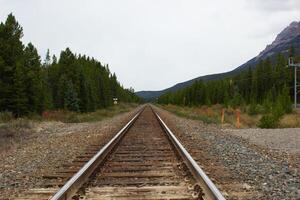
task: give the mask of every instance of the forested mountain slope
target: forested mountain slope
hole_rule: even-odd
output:
[[[278,35],[272,44],[269,45],[257,56],[231,71],[223,73],[217,74],[208,75],[195,78],[175,85],[169,88],[163,90],[157,91],[140,91],[135,93],[142,98],[149,100],[153,100],[158,97],[168,92],[173,92],[191,85],[196,81],[199,80],[207,81],[212,80],[218,80],[226,78],[231,77],[238,74],[242,71],[246,70],[250,67],[254,67],[262,60],[269,58],[272,63],[276,60],[276,55],[281,52],[285,56],[287,56],[289,47],[293,46],[296,54],[300,54],[300,22],[293,22],[280,33]]]

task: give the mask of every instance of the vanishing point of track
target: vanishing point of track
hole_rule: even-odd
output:
[[[89,199],[94,200],[99,199],[107,200],[116,199],[120,200],[131,199],[218,199],[225,199],[216,187],[197,164],[176,138],[171,131],[151,106],[145,106],[115,135],[113,139],[100,150],[72,177],[51,197],[51,200],[70,199]]]

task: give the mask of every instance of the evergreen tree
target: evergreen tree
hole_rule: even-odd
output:
[[[124,102],[138,102],[139,99],[132,90],[124,89],[117,80],[117,76],[109,71],[108,65],[103,65],[95,59],[84,55],[76,55],[68,48],[61,52],[59,59],[53,55],[51,64],[51,56],[48,48],[43,65],[36,49],[30,42],[25,48],[21,41],[23,34],[22,28],[11,13],[7,18],[5,22],[0,24],[0,111],[12,111],[16,117],[31,113],[41,113],[45,110],[52,109],[66,109],[76,111],[88,112],[103,107],[111,106],[113,102],[111,98],[116,97]]]
[[[270,59],[262,60],[254,67],[250,67],[249,70],[246,70],[235,76],[221,80],[202,82],[196,81],[190,86],[175,92],[167,93],[158,98],[158,102],[164,104],[170,103],[180,105],[201,105],[222,104],[226,106],[229,104],[234,107],[246,104],[251,106],[249,109],[252,114],[256,113],[256,105],[259,104],[263,105],[265,112],[271,115],[272,120],[275,120],[284,113],[291,112],[291,103],[290,101],[292,92],[290,91],[290,87],[286,87],[292,83],[292,74],[290,69],[286,67],[287,59],[282,54],[278,54],[274,64]],[[268,116],[264,118],[269,120]]]
[[[71,81],[67,81],[66,90],[64,96],[64,105],[68,110],[75,111],[79,111],[79,102],[76,91],[75,90],[72,82]]]
[[[0,98],[0,111],[4,110],[8,110],[18,112],[13,114],[19,115],[23,113],[24,109],[17,106],[23,107],[22,103],[14,104],[19,100],[14,100],[11,96],[16,95],[14,90],[19,87],[23,75],[21,71],[23,52],[23,45],[21,41],[23,34],[23,30],[12,14],[9,14],[7,18],[5,23],[0,23],[0,89],[1,93]],[[23,94],[23,89],[20,88],[20,96],[22,92]],[[24,102],[21,99],[20,102]]]
[[[51,60],[50,51],[51,50],[47,49],[46,56],[44,62],[44,67],[49,67],[51,64]]]
[[[53,64],[57,64],[57,59],[55,55],[53,55],[52,58],[52,62]]]
[[[26,88],[26,92],[28,99],[28,103],[27,107],[30,112],[34,112],[41,113],[43,108],[43,96],[42,98],[43,93],[42,89],[43,89],[42,85],[41,74],[41,68],[40,57],[37,52],[36,48],[30,43],[26,46],[26,47],[24,51],[24,66],[25,74],[24,74],[26,82],[25,81]]]
[[[13,82],[12,89],[13,93],[11,94],[10,95],[11,100],[11,104],[7,105],[7,109],[13,112],[16,117],[19,117],[28,113],[28,97],[26,94],[25,90],[26,90],[25,86],[24,73],[21,66],[19,65],[17,65],[14,72],[13,78]]]
[[[294,57],[295,55],[295,49],[293,45],[291,47],[290,45],[289,51],[289,55],[287,56],[291,57]]]
[[[89,96],[89,87],[88,87],[84,76],[82,72],[80,75],[80,88],[79,93],[80,105],[79,103],[80,111],[82,112],[86,112],[90,110],[94,110],[93,109],[89,109],[89,102],[90,104],[89,99],[90,99]]]

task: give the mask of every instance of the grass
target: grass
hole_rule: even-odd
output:
[[[32,120],[20,118],[21,119],[17,119],[11,120],[5,123],[1,123],[0,126],[0,149],[2,148],[6,148],[10,146],[14,143],[20,142],[21,141],[26,138],[30,136],[32,132],[31,129],[33,128],[33,124]]]
[[[158,106],[175,114],[178,116],[187,118],[191,119],[200,120],[206,123],[219,123],[219,121],[218,117],[214,111],[210,108],[209,107],[205,108],[195,107],[185,107],[173,105],[167,104],[169,105],[158,105]]]
[[[5,111],[4,112],[0,112],[0,123],[8,122],[12,120],[13,120],[13,114],[11,112]]]
[[[281,118],[281,119],[279,123],[279,127],[282,128],[293,128],[300,127],[300,114],[298,113],[293,113],[285,115]]]
[[[22,118],[18,119],[12,120],[6,123],[1,123],[0,126],[0,132],[1,136],[5,136],[9,137],[10,135],[9,131],[8,130],[13,130],[28,129],[32,128],[32,126],[33,122],[30,120]],[[6,132],[2,130],[6,130],[8,131]]]
[[[66,123],[72,123],[91,122],[98,121],[115,116],[117,114],[127,112],[137,107],[139,104],[130,104],[120,104],[103,109],[100,109],[94,112],[86,113],[77,113],[64,110],[49,111],[43,114],[42,116],[38,115],[31,115],[24,118],[19,118],[17,119],[13,118],[12,114],[8,112],[0,112],[0,149],[5,148],[11,147],[14,143],[18,143],[27,138],[33,133],[34,123],[38,123],[44,121],[60,121]]]
[[[115,105],[107,108],[99,109],[95,112],[83,113],[69,112],[71,111],[61,110],[45,112],[42,117],[42,120],[59,121],[66,123],[74,123],[89,122],[100,121],[106,118],[112,117],[117,114],[127,112],[136,107],[137,107],[137,104],[136,104],[120,103],[122,104]]]
[[[119,104],[117,105],[103,109],[100,109],[94,112],[88,113],[82,113],[80,114],[76,113],[72,113],[70,116],[65,122],[70,123],[89,122],[98,121],[115,116],[117,114],[123,113],[129,111],[137,106],[137,104]]]
[[[203,121],[205,123],[212,124],[210,123],[217,124],[221,124],[221,117],[222,105],[204,106],[197,106],[191,107],[171,105],[167,105],[158,105],[161,107],[181,117]],[[247,108],[239,108],[241,114],[240,115],[240,127],[243,128],[256,127],[256,125],[259,121],[260,117],[260,115],[251,115],[247,114],[246,109]],[[236,126],[236,109],[231,108],[227,108],[225,109],[224,118],[224,126]]]
[[[0,112],[0,125],[2,124],[6,124],[12,122],[11,124],[17,124],[22,122],[20,121],[25,121],[29,122],[30,121],[34,122],[47,121],[60,121],[66,123],[73,123],[88,122],[99,121],[105,118],[113,117],[113,116],[117,114],[126,112],[138,106],[138,104],[130,103],[120,103],[122,104],[115,105],[107,108],[99,109],[94,112],[85,113],[81,113],[73,112],[65,110],[61,110],[47,111],[43,113],[43,115],[32,114],[23,118],[15,119],[12,114],[13,113],[7,112]]]
[[[221,115],[222,105],[205,106],[195,107],[197,106],[191,107],[171,105],[169,104],[167,105],[158,105],[158,106],[175,114],[178,116],[202,121],[209,124],[212,123],[221,125]],[[257,128],[259,124],[262,114],[258,113],[249,115],[249,107],[244,106],[239,108],[240,112],[240,128]],[[293,128],[300,127],[300,109],[290,114],[286,114],[281,118],[278,124],[278,128]],[[225,118],[224,122],[223,127],[228,127],[228,126],[232,127],[236,126],[236,109],[230,108],[225,108]]]

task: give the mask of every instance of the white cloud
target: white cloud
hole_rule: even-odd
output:
[[[299,12],[300,6],[300,1],[298,0],[248,0],[247,3],[248,6],[253,9],[257,9],[262,11],[265,12],[282,12],[298,10]]]

